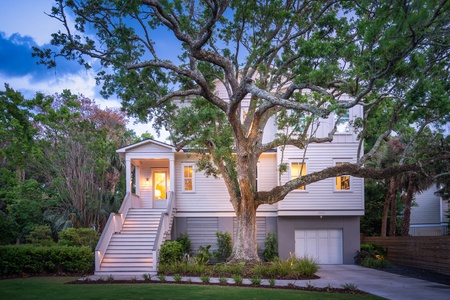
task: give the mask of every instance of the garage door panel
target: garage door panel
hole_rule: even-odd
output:
[[[343,264],[342,245],[342,229],[303,229],[295,231],[295,253],[297,257],[302,257],[307,256],[315,259],[320,264]]]

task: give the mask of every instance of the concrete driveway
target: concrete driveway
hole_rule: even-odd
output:
[[[349,283],[357,285],[360,290],[389,299],[396,300],[424,299],[441,300],[450,300],[450,286],[422,280],[376,270],[361,267],[354,265],[321,265],[317,274],[321,279],[309,281],[312,285],[319,287],[325,287],[329,284],[335,287],[339,287],[344,283]]]

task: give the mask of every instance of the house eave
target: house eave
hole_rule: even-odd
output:
[[[159,146],[164,147],[168,149],[172,152],[176,152],[175,147],[166,143],[151,139],[147,139],[142,141],[117,149],[116,152],[123,155],[130,150],[135,148],[143,146],[143,145],[151,143]]]

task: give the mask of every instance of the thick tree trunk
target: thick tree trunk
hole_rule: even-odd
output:
[[[395,201],[396,196],[398,188],[397,178],[394,176],[390,178],[388,192],[385,199],[382,215],[382,221],[380,237],[386,237],[387,229],[387,224],[390,204],[392,203],[392,198]]]
[[[237,226],[236,235],[235,235],[232,253],[228,260],[230,263],[241,262],[243,261],[253,263],[258,263],[260,260],[257,253],[256,232],[256,208],[253,207],[253,205],[248,205],[243,204],[240,211],[236,212],[237,220]],[[248,200],[244,202],[253,202]]]
[[[256,232],[256,210],[258,206],[255,200],[256,192],[256,169],[258,158],[253,151],[249,151],[249,147],[245,142],[241,141],[238,145],[237,150],[237,167],[239,191],[239,196],[232,200],[237,219],[237,227],[232,253],[228,260],[230,263],[239,262],[243,262],[258,263],[260,260],[257,253]]]
[[[402,199],[404,203],[404,214],[402,226],[402,230],[401,235],[404,236],[408,236],[409,234],[410,221],[411,209],[412,200],[414,195],[415,190],[415,186],[413,180],[415,180],[411,175],[408,180],[408,184],[406,193],[403,195]]]

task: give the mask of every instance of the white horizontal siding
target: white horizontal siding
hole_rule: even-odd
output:
[[[234,211],[231,204],[229,195],[224,182],[223,179],[216,179],[213,177],[206,177],[203,172],[195,171],[195,192],[183,192],[182,179],[182,163],[195,163],[196,159],[195,155],[188,156],[181,154],[176,156],[175,163],[175,185],[177,208],[178,212],[228,212],[232,212]]]
[[[276,153],[269,153],[261,155],[258,164],[258,191],[268,191],[277,186],[277,158]],[[273,212],[277,211],[277,204],[270,205],[266,204],[267,205],[262,205],[258,207],[258,212],[269,212],[273,211]]]
[[[278,210],[311,210],[316,211],[333,210],[337,211],[342,210],[348,211],[353,210],[364,210],[363,191],[364,180],[360,178],[351,177],[351,191],[334,191],[335,177],[316,182],[311,184],[306,187],[306,191],[293,191],[287,195],[285,199],[278,203]],[[349,161],[355,161],[356,155],[355,144],[334,144],[328,143],[324,144],[310,145],[305,156],[307,167],[307,174],[316,172],[332,166],[336,160]],[[293,147],[287,147],[284,154],[283,162],[288,163],[295,161],[301,161],[303,154]],[[290,180],[290,174],[289,170],[281,175],[281,180],[282,184]],[[281,158],[281,152],[277,157]]]
[[[415,203],[418,205],[411,208],[411,225],[418,224],[437,224],[441,222],[441,201],[440,197],[433,194],[437,191],[436,187],[433,187],[421,193],[417,193],[415,196]]]
[[[195,154],[188,157],[180,154],[176,156],[175,165],[175,183],[177,207],[178,212],[230,212],[234,212],[227,189],[222,178],[217,179],[210,177],[206,177],[203,172],[195,171],[195,192],[183,192],[182,179],[182,163],[195,163],[196,159]],[[277,185],[276,158],[276,153],[262,155],[259,162],[258,190],[269,190]],[[258,208],[258,212],[276,212],[277,208],[276,204],[272,205],[262,205]]]

